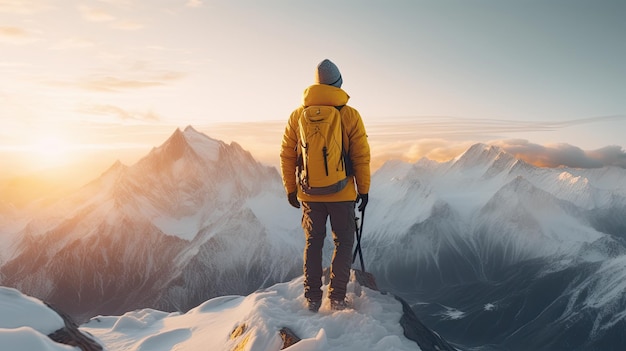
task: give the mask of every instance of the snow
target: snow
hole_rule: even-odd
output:
[[[0,344],[3,350],[26,350],[49,351],[66,351],[70,350],[75,351],[80,349],[54,342],[46,336],[31,328],[27,327],[23,327],[12,329],[0,328]]]
[[[222,143],[207,136],[197,131],[193,127],[189,126],[184,129],[183,135],[189,144],[198,155],[204,160],[215,162],[219,159],[220,149]]]
[[[618,202],[613,194],[624,193],[624,170],[608,169],[603,171],[562,168],[558,169],[540,168],[524,164],[498,147],[476,144],[454,160],[442,163],[419,161],[413,164],[397,161],[389,161],[373,175],[370,208],[367,225],[378,241],[375,245],[378,251],[388,242],[402,240],[412,232],[413,225],[423,223],[437,215],[439,209],[449,209],[446,220],[456,223],[460,229],[457,235],[464,240],[490,247],[499,243],[519,253],[519,259],[557,255],[577,256],[582,245],[593,242],[606,235],[593,228],[580,212],[605,208]],[[435,252],[437,247],[426,247],[422,253]],[[486,231],[491,235],[479,236]],[[438,235],[445,234],[439,230]]]
[[[149,309],[133,311],[118,317],[95,317],[80,329],[93,334],[109,351],[124,350],[132,351],[149,350],[233,350],[241,343],[244,350],[279,350],[283,344],[278,331],[285,326],[290,329],[303,340],[286,349],[291,351],[336,350],[419,350],[416,343],[405,338],[399,322],[402,315],[402,306],[394,297],[360,286],[353,279],[348,286],[348,299],[352,308],[342,311],[331,311],[326,298],[318,314],[306,310],[303,294],[303,278],[299,277],[287,283],[281,283],[247,296],[224,296],[212,299],[184,314],[163,312]],[[242,334],[231,339],[231,334],[236,328],[244,326]]]
[[[2,350],[26,350],[59,351],[76,350],[75,348],[55,343],[46,336],[64,327],[64,323],[61,317],[40,301],[34,298],[24,295],[17,290],[5,287],[0,287],[0,343]]]
[[[0,287],[0,327],[10,329],[28,326],[46,335],[55,331],[63,327],[64,323],[61,317],[40,301],[34,298],[24,295],[15,289],[4,287]]]
[[[496,306],[495,305],[491,303],[488,303],[484,305],[484,311],[492,311],[496,309]]]
[[[444,318],[442,319],[452,320],[456,320],[461,319],[465,317],[466,313],[455,308],[450,307],[446,306],[443,306],[445,310],[440,315]]]
[[[152,223],[164,233],[168,235],[176,236],[186,240],[191,241],[196,236],[200,229],[203,218],[203,213],[199,211],[193,215],[180,218],[173,218],[164,216],[160,217],[156,217],[152,219]]]

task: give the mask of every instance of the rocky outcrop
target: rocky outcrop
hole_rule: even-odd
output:
[[[399,322],[403,328],[405,337],[416,342],[420,347],[422,351],[456,351],[457,349],[453,347],[436,333],[429,329],[420,321],[407,302],[398,296],[393,296],[403,305],[403,314]]]
[[[415,342],[422,351],[458,351],[435,332],[431,330],[422,323],[406,301],[397,296],[393,295],[402,305],[403,313],[398,323],[402,326],[406,338]],[[361,287],[365,287],[373,290],[378,291],[382,294],[387,294],[386,292],[382,292],[378,289],[375,278],[371,273],[358,270],[352,270],[352,277]],[[249,340],[248,328],[246,324],[240,324],[231,332],[230,339],[240,339],[233,351],[237,351],[242,350],[246,347]],[[281,350],[286,349],[302,340],[294,331],[287,327],[283,327],[278,332],[283,342]],[[329,281],[329,270],[325,269],[323,281],[326,285]]]
[[[80,348],[83,351],[101,351],[104,349],[96,341],[79,330],[78,326],[69,315],[61,311],[46,303],[47,306],[58,314],[63,319],[65,326],[48,335],[49,338],[56,342]]]
[[[457,349],[453,347],[436,333],[425,326],[419,319],[405,300],[395,295],[392,295],[402,304],[403,310],[403,314],[399,322],[403,329],[405,337],[417,343],[422,351],[456,351]],[[374,276],[370,273],[358,270],[353,270],[356,281],[361,285],[373,290],[380,291],[377,286]],[[384,294],[385,292],[380,292]]]
[[[283,341],[283,346],[282,344],[281,350],[285,349],[295,344],[301,340],[292,330],[286,327],[282,327],[279,331],[280,336]]]

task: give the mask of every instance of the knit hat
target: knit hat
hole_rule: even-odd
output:
[[[330,85],[340,88],[343,82],[342,77],[336,65],[328,59],[324,59],[321,63],[318,64],[317,69],[315,73],[315,83],[319,84],[323,84]]]

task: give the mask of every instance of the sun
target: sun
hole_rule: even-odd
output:
[[[33,142],[31,149],[35,157],[35,161],[39,163],[40,166],[52,167],[53,166],[59,166],[65,163],[69,159],[71,146],[65,138],[55,135],[43,135]]]
[[[64,140],[58,137],[54,136],[46,136],[39,140],[35,146],[36,150],[40,153],[44,155],[58,155],[64,152],[66,148],[66,144]]]

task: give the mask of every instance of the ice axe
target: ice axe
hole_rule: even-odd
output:
[[[355,217],[356,236],[357,242],[353,255],[352,263],[356,262],[357,253],[360,261],[361,270],[354,269],[356,280],[362,285],[375,290],[378,290],[375,280],[374,276],[370,273],[366,272],[364,262],[361,246],[361,239],[363,230],[364,216],[364,208],[361,212],[360,222],[359,217]]]
[[[361,269],[364,273],[365,271],[363,256],[361,246],[361,240],[363,228],[364,214],[364,209],[361,213],[361,218],[355,216],[356,238],[357,243],[353,254],[353,258],[352,263],[354,264],[358,253],[360,261]]]

